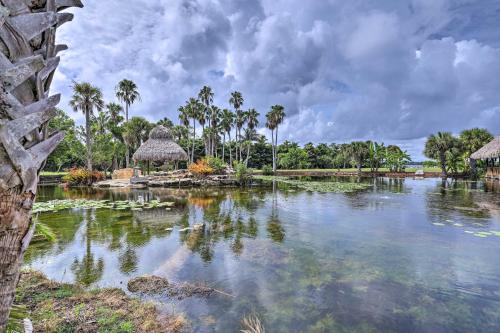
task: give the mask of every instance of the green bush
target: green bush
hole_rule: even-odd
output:
[[[240,185],[247,185],[252,177],[252,173],[250,169],[248,169],[244,163],[236,163],[234,164],[235,174],[236,178]]]
[[[271,176],[274,175],[273,169],[272,166],[268,165],[264,165],[262,169],[262,171],[263,175],[267,176]]]
[[[208,164],[215,172],[217,174],[223,173],[226,169],[227,168],[227,164],[221,159],[216,157],[207,157],[207,160]]]

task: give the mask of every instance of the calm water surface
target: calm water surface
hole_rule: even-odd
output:
[[[477,237],[477,232],[500,231],[500,191],[491,184],[435,180],[399,180],[383,178],[363,181],[373,184],[370,189],[351,194],[325,194],[304,192],[281,186],[258,187],[246,190],[218,189],[171,190],[167,189],[129,190],[64,189],[56,187],[40,187],[38,201],[67,198],[176,201],[175,207],[169,211],[162,208],[141,211],[83,210],[78,209],[39,214],[39,219],[54,229],[58,236],[58,243],[37,242],[31,245],[25,263],[59,281],[77,282],[90,286],[108,286],[126,288],[128,279],[145,274],[155,274],[177,282],[205,281],[234,296],[214,295],[207,299],[193,298],[180,301],[158,298],[166,311],[184,312],[191,321],[193,332],[238,332],[243,315],[257,313],[262,319],[268,332],[468,332],[500,332],[500,236]],[[203,222],[208,225],[204,232],[178,231],[187,226]]]

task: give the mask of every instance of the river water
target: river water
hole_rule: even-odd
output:
[[[176,202],[172,209],[158,208],[140,211],[100,209],[73,209],[39,214],[38,220],[54,229],[58,238],[55,243],[40,241],[31,245],[26,256],[26,265],[42,271],[49,277],[58,281],[77,282],[90,287],[117,287],[126,289],[128,279],[145,274],[162,276],[173,282],[204,282],[231,295],[215,294],[207,298],[192,298],[177,300],[155,297],[165,311],[185,313],[194,332],[238,332],[244,315],[257,314],[268,332],[428,332],[500,333],[500,191],[494,183],[380,178],[357,180],[371,185],[368,189],[347,194],[306,192],[278,184],[241,189],[165,189],[129,190],[65,189],[58,187],[39,187],[38,201],[58,199],[158,200]],[[197,223],[206,223],[205,231],[181,230]]]

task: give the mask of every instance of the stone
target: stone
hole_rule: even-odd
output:
[[[134,177],[134,169],[132,168],[124,168],[126,169],[121,169],[113,171],[112,178],[113,179],[132,179],[130,178]],[[141,171],[139,170],[137,170],[137,176],[140,177],[141,175]]]

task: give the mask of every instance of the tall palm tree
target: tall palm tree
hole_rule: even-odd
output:
[[[222,157],[224,161],[225,157],[225,153],[224,149],[225,145],[225,135],[227,132],[229,139],[229,146],[230,164],[232,167],[232,159],[231,138],[231,131],[234,124],[235,117],[234,113],[227,109],[222,110],[221,121],[221,126],[223,134],[224,139]]]
[[[435,135],[429,136],[425,145],[424,155],[429,158],[439,160],[442,172],[441,175],[443,178],[447,178],[447,167],[446,156],[447,152],[453,148],[456,143],[455,139],[451,133],[447,132],[439,132]]]
[[[186,116],[182,116],[183,120],[187,119],[191,119],[192,121],[193,127],[192,142],[191,161],[189,162],[193,163],[194,161],[194,155],[196,135],[196,121],[200,119],[200,114],[203,110],[204,109],[200,108],[200,103],[197,99],[193,98],[190,98],[186,103],[186,104],[183,108],[185,115]]]
[[[205,119],[208,120],[210,130],[213,129],[212,124],[212,114],[210,106],[213,102],[214,94],[210,86],[203,86],[198,95],[198,98],[204,106],[204,111]],[[207,155],[211,155],[214,153],[212,152],[213,140],[214,140],[212,131],[208,131],[210,132],[206,141],[205,148]]]
[[[126,79],[122,79],[115,88],[117,97],[121,102],[125,103],[125,119],[127,123],[129,119],[129,108],[136,100],[140,100],[140,96],[137,85],[133,81]],[[126,145],[126,167],[129,168],[129,156],[130,154],[128,145]]]
[[[229,100],[229,104],[233,106],[236,112],[236,134],[237,148],[236,153],[238,157],[238,148],[240,153],[239,152],[240,159],[241,161],[241,145],[239,142],[241,135],[241,129],[244,123],[244,116],[242,110],[241,112],[241,108],[243,105],[244,101],[243,97],[241,93],[237,91],[231,92],[231,96]]]
[[[104,107],[104,103],[102,93],[100,89],[91,85],[90,83],[78,83],[74,82],[72,89],[73,89],[73,95],[70,104],[75,112],[82,111],[85,115],[86,124],[85,125],[85,132],[87,151],[87,166],[88,170],[92,170],[92,160],[91,137],[91,129],[90,131],[91,117],[94,109],[101,111]]]
[[[276,128],[276,124],[274,115],[272,110],[266,114],[266,127],[271,130],[272,151],[273,171],[273,173],[276,169],[276,157],[275,159],[276,153],[274,131]]]
[[[35,222],[31,217],[31,210],[36,197],[39,174],[48,156],[53,152],[65,136],[62,132],[50,133],[46,131],[49,127],[48,122],[56,116],[54,109],[60,99],[60,95],[49,95],[50,86],[59,61],[56,52],[65,49],[55,45],[57,29],[64,23],[72,20],[73,15],[66,13],[55,13],[70,7],[83,7],[79,0],[60,2],[51,1],[37,2],[28,2],[21,0],[2,0],[0,7],[0,128],[0,184],[1,207],[0,212],[0,332],[5,332],[25,251],[30,241]]]
[[[270,117],[272,118],[272,124],[274,128],[274,132],[275,136],[274,142],[275,146],[273,160],[273,171],[276,172],[277,160],[277,153],[276,148],[278,140],[278,128],[283,122],[286,115],[284,111],[284,107],[280,105],[275,105],[271,107],[271,113]]]

